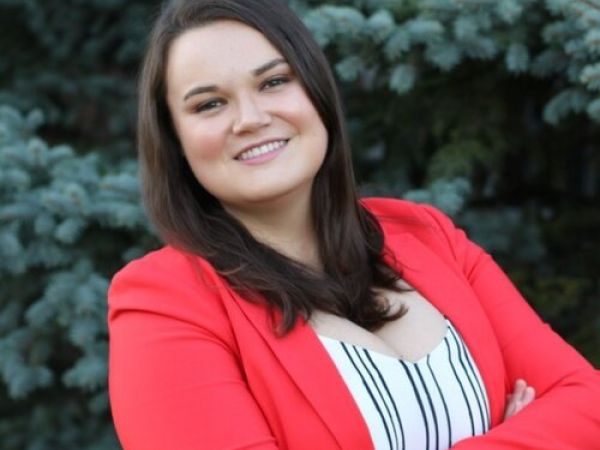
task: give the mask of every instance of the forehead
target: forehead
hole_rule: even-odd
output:
[[[250,71],[270,60],[281,56],[280,52],[257,30],[239,22],[231,21],[219,21],[188,30],[176,38],[171,45],[167,59],[167,78],[168,84],[177,84],[192,81],[200,80],[217,83],[237,73],[248,75]]]

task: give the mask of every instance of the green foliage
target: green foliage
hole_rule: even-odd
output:
[[[0,0],[0,17],[2,57],[0,64],[0,104],[12,104],[22,111],[43,108],[47,128],[57,131],[66,131],[70,138],[82,147],[117,154],[129,148],[135,113],[134,90],[138,61],[148,32],[147,23],[157,6],[157,2],[129,2],[125,0],[95,1],[68,0],[59,3],[40,0],[15,1]]]
[[[13,443],[2,449],[65,448],[91,448],[104,441],[113,444],[99,448],[116,448],[113,433],[108,421],[107,369],[106,292],[110,275],[127,260],[144,252],[154,241],[140,204],[135,165],[128,161],[111,168],[103,165],[97,153],[78,157],[69,146],[50,146],[33,133],[43,120],[38,110],[23,116],[11,107],[0,107],[0,276],[2,283],[0,298],[0,375],[7,392],[0,396],[0,410],[12,412],[0,424],[0,441]],[[33,414],[29,414],[26,400],[37,391],[51,391],[53,396],[36,402]],[[55,418],[58,395],[66,415],[62,421]],[[84,416],[88,421],[87,426],[75,426]]]
[[[597,275],[592,274],[600,264],[600,254],[597,243],[597,231],[600,227],[600,210],[596,208],[575,208],[570,206],[555,217],[550,216],[542,217],[541,221],[545,225],[542,229],[543,239],[546,244],[546,255],[551,254],[553,259],[541,258],[529,261],[512,259],[511,275],[523,289],[525,295],[530,299],[537,310],[542,312],[544,318],[554,325],[557,332],[569,336],[570,342],[584,354],[589,356],[596,367],[600,362],[600,356],[598,352],[600,345],[600,315],[598,309],[598,300],[600,296],[600,286]]]
[[[550,124],[555,124],[568,114],[587,111],[590,118],[597,121],[594,107],[591,114],[587,106],[595,98],[568,95],[574,91],[591,92],[599,90],[598,61],[600,50],[599,28],[600,18],[599,7],[595,2],[575,1],[570,2],[530,0],[473,1],[465,2],[446,0],[425,0],[421,2],[385,2],[388,9],[376,2],[354,1],[354,7],[326,4],[312,9],[305,17],[306,23],[324,47],[335,47],[341,59],[357,54],[368,55],[371,62],[383,61],[378,55],[383,55],[390,68],[381,74],[392,91],[403,94],[411,90],[418,81],[426,82],[427,65],[445,72],[470,60],[491,61],[503,56],[505,68],[509,73],[547,77],[559,74],[564,84],[555,94],[560,105],[549,99],[544,117]],[[338,67],[342,80],[355,80],[357,67]]]
[[[439,179],[429,185],[423,189],[414,189],[405,193],[404,198],[415,202],[435,205],[448,214],[454,216],[463,210],[468,199],[471,190],[471,186],[467,178],[457,178],[452,180]]]

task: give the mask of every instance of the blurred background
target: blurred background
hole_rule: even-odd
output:
[[[494,256],[542,317],[597,367],[600,363],[600,0],[376,0],[332,1],[290,0],[329,57],[343,93],[352,140],[356,172],[364,195],[396,196],[434,204],[448,213]],[[149,28],[160,6],[158,1],[122,0],[0,0],[0,450],[119,449],[111,422],[107,392],[106,291],[112,274],[128,261],[160,245],[140,203],[134,143],[137,71]]]

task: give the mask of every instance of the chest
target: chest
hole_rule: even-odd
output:
[[[372,331],[363,328],[347,319],[322,311],[315,311],[308,323],[317,334],[357,345],[379,353],[409,361],[417,361],[432,351],[443,339],[447,331],[447,327],[444,316],[418,292],[403,282],[401,287],[410,289],[404,292],[382,291],[381,295],[389,301],[392,314],[403,306],[408,310],[401,318],[387,323],[378,330]]]

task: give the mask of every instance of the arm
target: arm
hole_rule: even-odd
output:
[[[141,260],[129,265],[114,278],[109,291],[109,334],[110,338],[109,387],[111,406],[116,430],[124,450],[175,450],[229,449],[277,450],[277,445],[267,423],[247,387],[236,358],[225,336],[228,324],[214,306],[218,300],[209,297],[217,295],[172,268],[164,268]],[[221,337],[216,333],[217,327],[222,327]],[[209,330],[205,325],[216,327]],[[213,307],[202,306],[212,303]]]
[[[448,218],[432,207],[424,207],[452,251],[453,260],[459,263],[465,276],[480,300],[493,327],[503,355],[509,381],[512,386],[517,378],[522,378],[535,389],[536,399],[524,409],[497,426],[484,435],[464,440],[452,447],[457,450],[535,450],[597,449],[600,444],[600,375],[588,362],[544,323],[522,297],[507,277],[487,253],[467,239],[464,232],[456,228]]]

